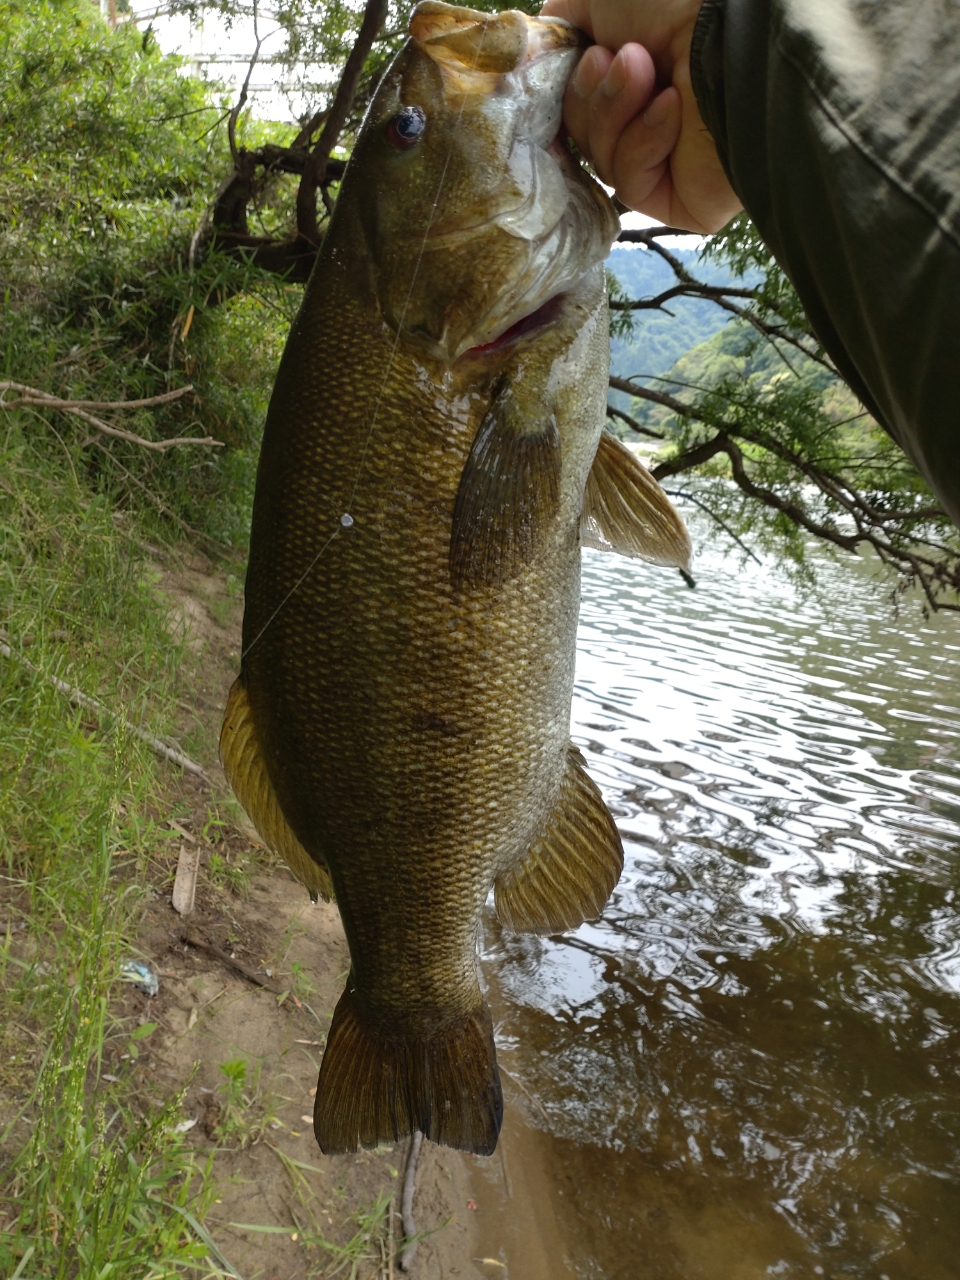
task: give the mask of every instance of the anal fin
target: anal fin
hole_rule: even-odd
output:
[[[522,860],[495,880],[495,900],[498,917],[506,926],[519,932],[554,933],[575,928],[586,920],[598,918],[623,869],[623,853],[619,833],[597,787],[586,771],[582,754],[571,743],[560,795],[547,827]]]
[[[686,527],[667,496],[647,469],[615,436],[605,430],[601,435],[596,457],[587,480],[581,524],[581,545],[641,559],[658,565],[687,569],[692,546]]]
[[[329,901],[334,897],[332,881],[328,869],[308,854],[285,818],[268,775],[256,734],[250,703],[242,677],[238,677],[230,689],[220,737],[220,757],[224,770],[237,798],[268,847],[282,857],[296,878],[305,885],[313,900],[319,897]]]
[[[324,1154],[351,1152],[390,1143],[418,1130],[435,1143],[478,1154],[493,1154],[502,1122],[503,1103],[490,1014],[486,1004],[430,1034],[411,1025],[407,1034],[383,1035],[370,1023],[350,980],[334,1012],[321,1065],[314,1108],[314,1132]]]

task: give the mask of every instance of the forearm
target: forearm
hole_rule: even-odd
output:
[[[960,52],[960,27],[935,0],[875,0],[870,6],[843,0],[817,5],[785,0],[705,0],[694,32],[690,68],[700,110],[732,184],[762,236],[792,280],[821,341],[855,391],[906,450],[953,517],[960,524]]]

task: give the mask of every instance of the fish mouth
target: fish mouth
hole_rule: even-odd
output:
[[[575,54],[589,43],[584,34],[560,18],[532,18],[516,10],[489,13],[447,4],[439,0],[423,0],[413,11],[409,25],[409,34],[438,66],[444,79],[447,95],[485,95],[500,89],[501,78],[550,54],[567,50]]]
[[[432,208],[418,251],[413,285],[403,286],[391,262],[385,268],[381,304],[386,322],[447,367],[467,352],[487,354],[549,323],[558,314],[558,298],[607,255],[620,223],[606,194],[580,167],[560,134],[565,87],[585,45],[582,34],[563,20],[531,17],[516,10],[488,13],[452,6],[437,0],[423,0],[410,19],[411,68],[423,68],[418,85],[430,84],[430,108],[437,131],[425,135],[424,156],[432,159]],[[409,93],[428,93],[422,86]]]
[[[534,310],[523,316],[498,336],[490,341],[468,348],[462,355],[467,356],[486,356],[497,352],[511,345],[521,338],[534,333],[538,333],[558,320],[562,311],[566,294],[562,292],[554,295]]]

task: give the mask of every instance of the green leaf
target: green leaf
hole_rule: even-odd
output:
[[[147,1022],[136,1028],[131,1034],[131,1040],[138,1041],[146,1038],[154,1032],[158,1026],[158,1022]]]

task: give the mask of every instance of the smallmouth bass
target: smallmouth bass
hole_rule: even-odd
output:
[[[494,1151],[503,1115],[491,1022],[478,979],[477,942],[481,911],[492,888],[500,920],[513,929],[556,933],[599,915],[623,868],[617,830],[569,737],[582,542],[669,565],[686,565],[690,546],[683,524],[646,470],[603,428],[609,356],[603,261],[619,229],[613,206],[558,140],[563,89],[581,50],[581,36],[565,23],[510,11],[491,15],[427,0],[411,16],[410,38],[382,80],[362,126],[323,245],[282,358],[267,418],[258,475],[246,588],[241,674],[231,690],[221,740],[222,762],[235,791],[261,834],[314,895],[337,898],[352,965],[328,1035],[316,1094],[315,1133],[323,1152],[355,1151],[420,1130],[435,1142],[484,1154]]]

